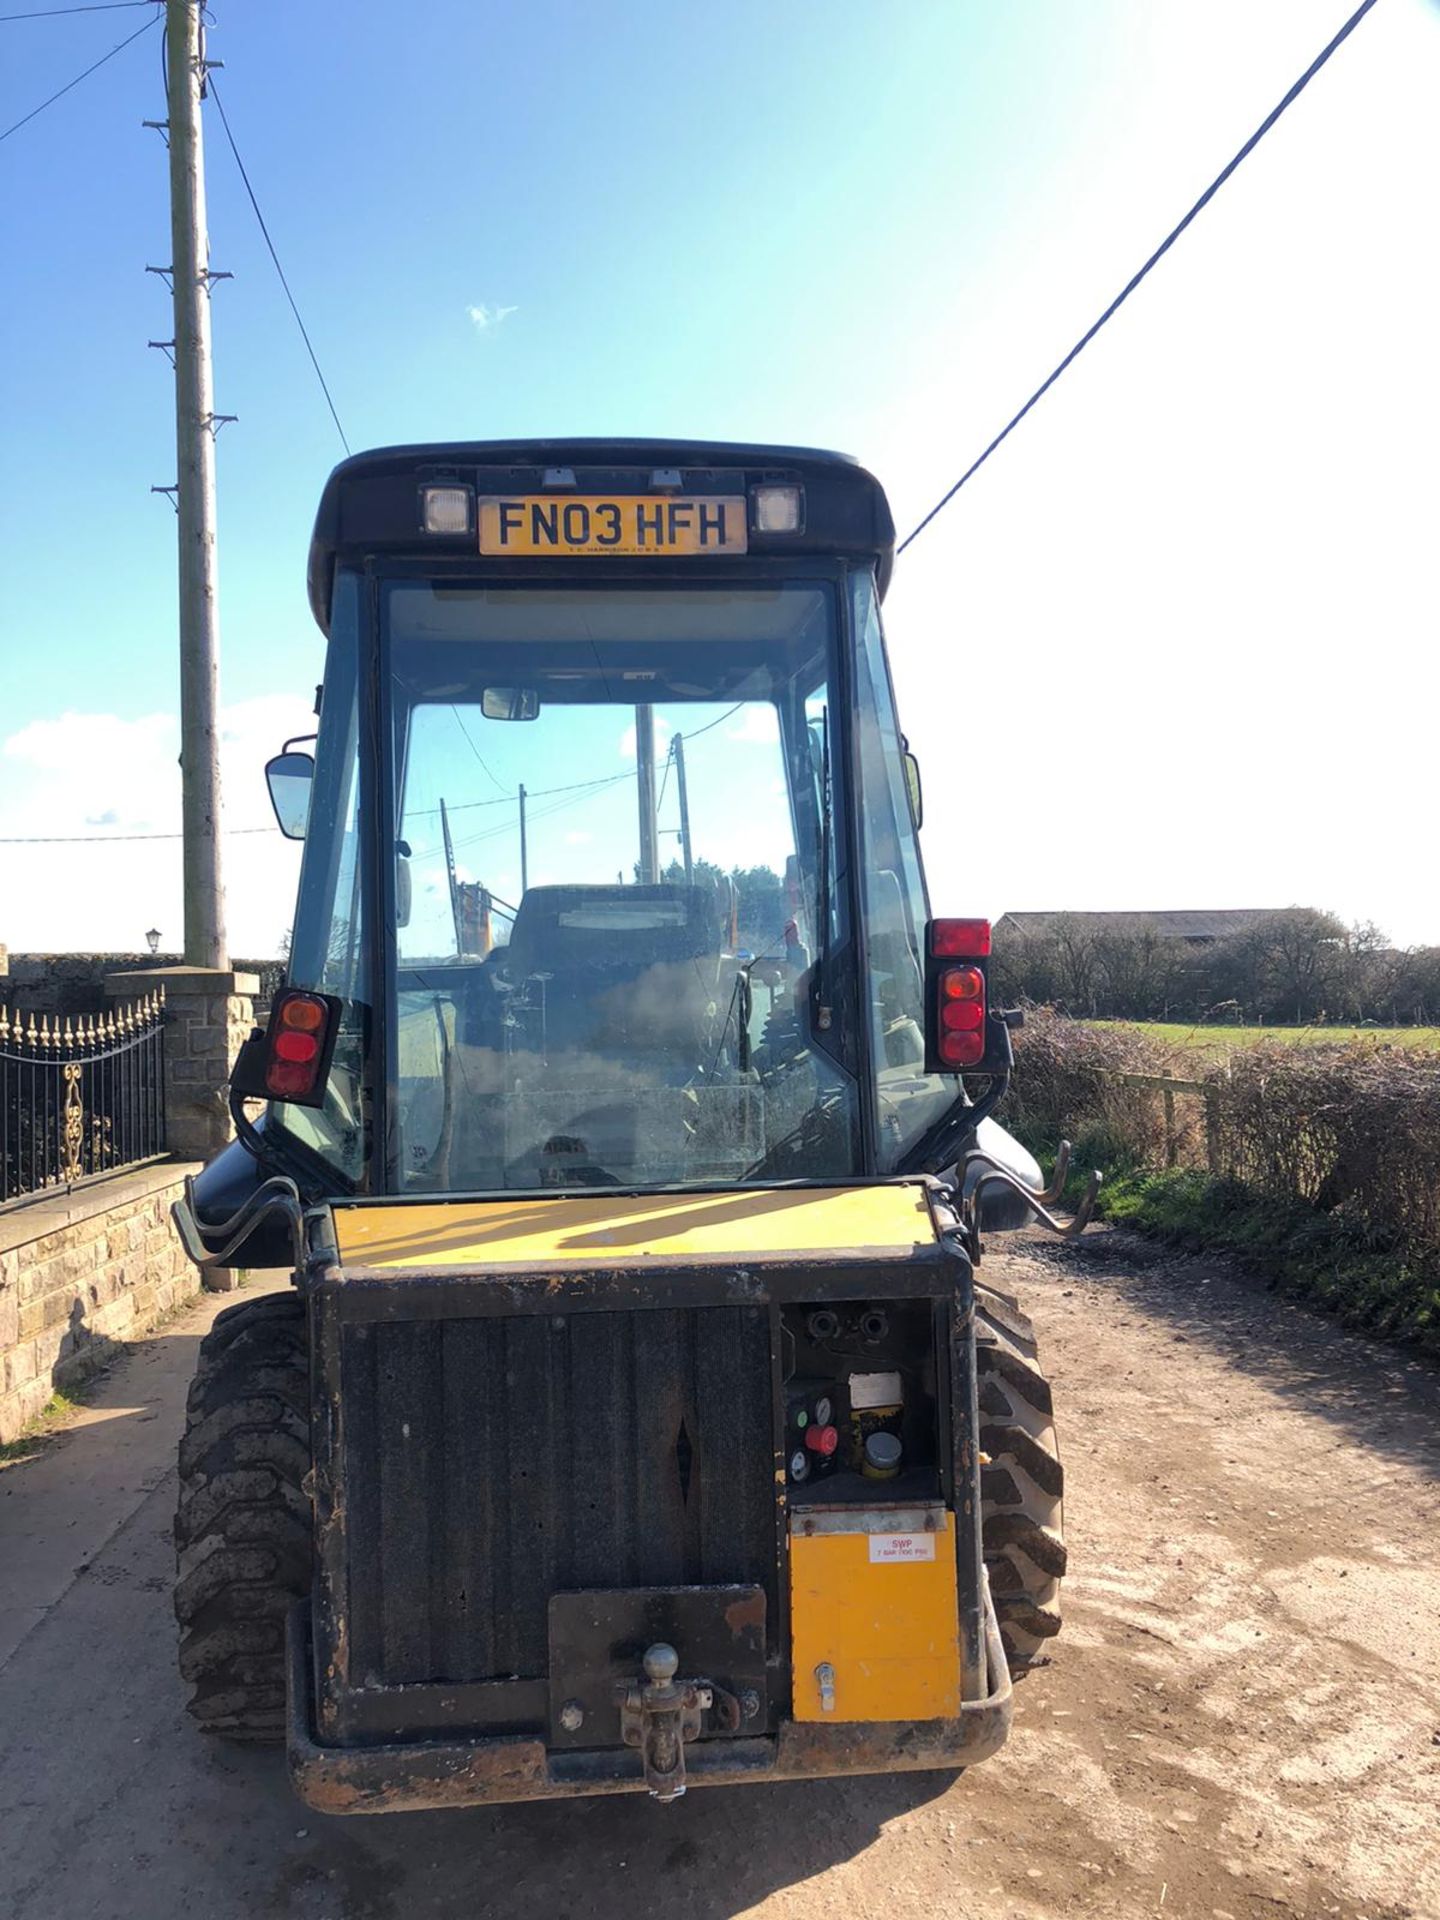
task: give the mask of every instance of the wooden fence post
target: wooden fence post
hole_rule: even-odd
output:
[[[1178,1154],[1175,1126],[1174,1090],[1167,1084],[1162,1091],[1164,1114],[1165,1140],[1165,1163],[1168,1168],[1173,1168],[1177,1162]],[[1167,1082],[1173,1077],[1168,1070],[1162,1073],[1162,1079]]]
[[[1212,1086],[1206,1088],[1205,1095],[1207,1165],[1210,1176],[1219,1178],[1221,1171],[1221,1133],[1218,1089]]]

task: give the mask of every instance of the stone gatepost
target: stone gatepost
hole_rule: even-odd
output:
[[[259,989],[259,975],[226,969],[171,966],[106,975],[105,986],[109,998],[125,1001],[163,987],[165,997],[164,1050],[166,1148],[175,1158],[205,1162],[213,1158],[233,1137],[228,1108],[228,1080],[234,1060],[252,1028],[255,997]],[[202,1269],[201,1281],[207,1291],[228,1292],[241,1284],[236,1270]]]
[[[107,975],[105,983],[108,998],[124,1000],[163,988],[165,999],[164,1049],[166,1148],[179,1159],[205,1161],[214,1157],[232,1137],[227,1090],[231,1066],[251,1029],[259,978],[251,973],[183,966],[169,966]]]

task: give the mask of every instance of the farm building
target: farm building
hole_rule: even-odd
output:
[[[1273,917],[1280,909],[1220,909],[1214,910],[1108,911],[1042,911],[1005,913],[993,930],[996,943],[1053,936],[1061,932],[1098,934],[1144,932],[1159,939],[1179,941],[1191,946],[1204,946],[1236,934]]]

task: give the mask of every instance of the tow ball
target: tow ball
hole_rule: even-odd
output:
[[[640,1749],[648,1793],[663,1803],[673,1802],[686,1792],[685,1744],[700,1737],[703,1714],[712,1711],[726,1730],[733,1731],[741,1719],[741,1701],[708,1679],[678,1680],[679,1657],[674,1647],[659,1641],[648,1648],[642,1658],[644,1682],[622,1684],[616,1688],[624,1744]]]

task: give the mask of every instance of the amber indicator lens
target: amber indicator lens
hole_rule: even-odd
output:
[[[984,978],[977,968],[948,968],[940,977],[942,997],[949,1001],[967,1001],[984,1000]]]
[[[323,1001],[307,995],[296,994],[287,997],[280,1006],[280,1022],[284,1028],[316,1033],[323,1029],[327,1015],[327,1010]]]

